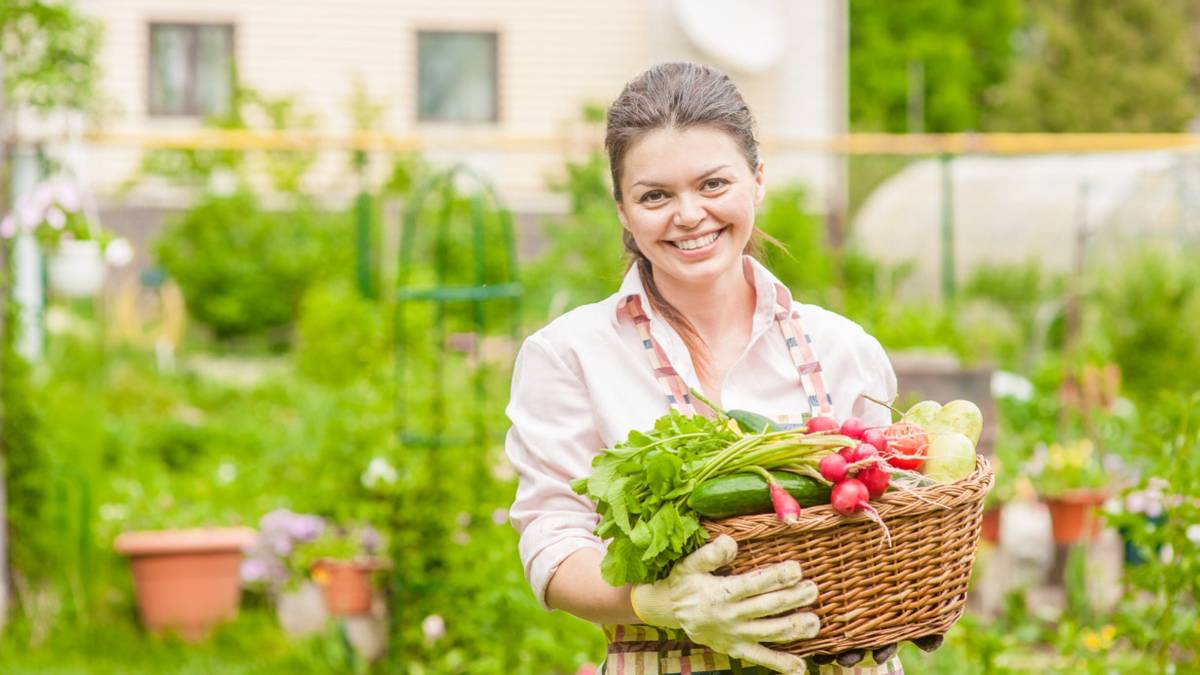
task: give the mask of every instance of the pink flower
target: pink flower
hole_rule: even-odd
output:
[[[444,619],[439,615],[433,614],[426,617],[421,624],[422,630],[427,644],[432,644],[445,635],[446,629]]]
[[[508,513],[506,509],[502,508],[498,508],[493,511],[492,518],[493,522],[497,525],[502,525],[508,522]]]
[[[1200,546],[1200,524],[1192,524],[1187,528],[1186,533],[1187,538],[1194,544]]]
[[[579,667],[575,675],[595,675],[597,668],[594,664],[589,663],[585,663]]]

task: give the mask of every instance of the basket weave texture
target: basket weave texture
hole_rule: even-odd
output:
[[[984,498],[992,486],[994,475],[989,462],[980,455],[972,475],[956,483],[931,486],[904,493],[889,493],[872,502],[891,533],[892,545],[888,547],[881,527],[862,513],[846,518],[827,505],[803,509],[799,522],[787,526],[773,514],[742,516],[703,523],[713,536],[727,534],[739,543],[738,554],[732,564],[718,572],[737,574],[782,561],[795,560],[801,564],[805,578],[816,582],[819,594],[816,604],[801,611],[813,611],[821,621],[820,633],[813,639],[772,646],[800,656],[882,646],[906,640],[946,632],[962,615],[980,533]]]

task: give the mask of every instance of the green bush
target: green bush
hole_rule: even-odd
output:
[[[295,357],[297,372],[314,381],[331,385],[343,385],[362,377],[372,370],[383,368],[390,351],[387,328],[380,306],[367,300],[347,281],[340,280],[310,288],[303,299],[297,324]]]
[[[348,216],[321,213],[303,202],[293,210],[277,212],[264,210],[251,192],[241,191],[229,196],[207,195],[193,208],[171,221],[154,246],[160,263],[178,283],[184,295],[190,315],[223,340],[265,335],[277,343],[286,341],[287,329],[293,324],[304,290],[319,280],[348,275],[352,269],[353,239]]]

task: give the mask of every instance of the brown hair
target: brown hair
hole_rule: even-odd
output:
[[[665,128],[681,130],[699,126],[709,126],[728,133],[738,144],[752,172],[756,170],[759,163],[757,141],[754,134],[754,119],[742,96],[729,76],[718,69],[690,62],[669,62],[656,65],[629,82],[607,111],[605,147],[609,157],[614,199],[619,203],[622,199],[620,183],[625,155],[634,142],[649,132]],[[711,360],[709,349],[691,322],[665,299],[654,280],[650,261],[639,249],[630,232],[625,229],[622,239],[628,255],[627,269],[636,264],[653,308],[676,329],[692,354],[698,371],[706,373]],[[758,250],[753,237],[746,250],[754,254]]]

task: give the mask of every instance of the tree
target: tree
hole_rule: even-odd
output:
[[[920,125],[924,131],[947,132],[980,129],[991,91],[1007,79],[1013,58],[1012,37],[1021,24],[1023,12],[1021,0],[911,0],[904,2],[881,2],[877,0],[850,0],[850,110],[852,126],[858,130],[899,132],[916,130],[909,126],[910,87],[923,113]]]
[[[1125,0],[1115,3],[1099,3],[1088,0],[1030,0],[1029,25],[1020,33],[1018,59],[1011,78],[998,93],[988,126],[996,130],[1063,132],[1167,132],[1182,131],[1199,110],[1195,87],[1197,72],[1196,8],[1190,0]]]
[[[62,109],[87,109],[94,102],[99,72],[96,56],[102,31],[98,23],[81,16],[68,3],[39,0],[3,0],[0,4],[0,213],[6,212],[12,153],[10,112],[28,108],[39,111]],[[8,535],[23,548],[12,551],[13,559],[36,560],[36,517],[45,494],[36,474],[39,457],[36,411],[32,408],[27,392],[29,373],[13,347],[16,314],[12,302],[8,240],[0,239],[0,627],[4,622],[7,607],[8,563]]]

